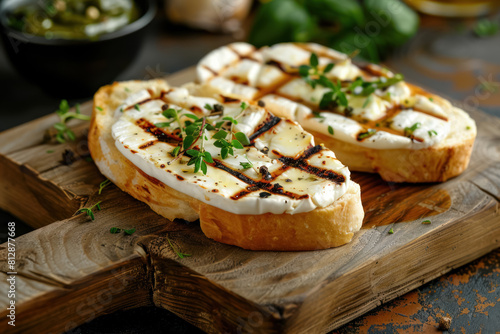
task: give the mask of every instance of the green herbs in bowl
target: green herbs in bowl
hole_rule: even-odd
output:
[[[134,0],[49,0],[45,2],[30,2],[22,4],[14,8],[7,15],[7,21],[9,26],[24,33],[44,37],[48,39],[56,38],[69,39],[95,39],[100,35],[118,30],[138,19],[140,13]]]
[[[134,61],[147,35],[147,28],[155,16],[156,0],[81,0],[44,0],[2,0],[0,4],[0,35],[5,49],[10,61],[20,74],[49,94],[58,97],[71,98],[92,96],[99,87],[110,83]]]

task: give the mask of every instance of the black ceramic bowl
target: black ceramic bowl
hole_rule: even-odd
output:
[[[50,95],[67,98],[86,97],[93,95],[100,86],[110,83],[124,70],[128,67],[138,54],[145,36],[146,28],[154,17],[156,10],[155,0],[135,0],[141,14],[137,20],[116,31],[102,35],[96,41],[86,40],[50,39],[23,33],[7,26],[7,11],[27,1],[17,0],[5,0],[0,2],[0,19],[1,35],[5,50],[14,66],[25,78],[37,85]]]

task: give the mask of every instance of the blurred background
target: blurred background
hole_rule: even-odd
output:
[[[381,63],[398,73],[402,73],[408,81],[450,98],[460,107],[480,109],[500,118],[500,0],[289,0],[254,1],[250,0],[82,0],[40,0],[36,1],[2,0],[0,4],[0,16],[3,47],[0,51],[0,132],[55,111],[64,97],[72,105],[90,100],[98,86],[117,80],[144,80],[163,77],[194,65],[210,50],[234,41],[248,41],[258,46],[289,41],[318,42],[356,56],[355,60]],[[102,317],[76,329],[74,333],[192,333],[198,330],[164,310],[148,308],[128,311]],[[500,329],[500,307],[495,307],[485,318],[462,318],[471,325],[489,332]],[[343,327],[339,332],[357,332],[361,322],[406,299],[402,297]],[[5,212],[0,212],[1,222],[17,221],[18,232],[26,233],[32,229]],[[486,256],[481,261],[489,263],[491,270],[499,270],[498,252]],[[432,282],[419,289],[445,293],[439,282]],[[6,240],[5,230],[0,232],[1,242]],[[477,277],[479,284],[486,284],[483,277]],[[473,270],[474,263],[461,270]]]

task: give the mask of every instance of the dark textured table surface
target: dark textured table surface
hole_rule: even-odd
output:
[[[420,32],[409,43],[394,53],[385,63],[395,71],[403,73],[407,80],[454,99],[459,105],[475,107],[500,118],[500,35],[486,38],[476,38],[471,31],[472,21],[446,20],[424,16]],[[383,305],[340,328],[334,333],[392,333],[437,332],[438,319],[444,315],[452,318],[450,333],[500,333],[500,249],[489,254],[463,267],[453,271],[405,295]],[[159,18],[154,22],[150,33],[135,63],[116,79],[148,79],[164,76],[195,64],[205,53],[218,46],[237,40],[236,36],[212,34],[172,27]],[[16,126],[52,112],[58,107],[59,99],[47,96],[41,90],[22,79],[9,64],[2,49],[0,53],[0,84],[1,90],[0,131]],[[73,333],[194,333],[200,331],[166,310],[151,308],[139,308],[100,317],[75,329]],[[3,228],[0,234],[2,243],[6,237],[6,222],[17,221],[17,232],[27,233],[32,229],[5,212],[0,211],[0,219]],[[87,100],[70,100],[70,104]]]

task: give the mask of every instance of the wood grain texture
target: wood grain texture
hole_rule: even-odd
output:
[[[63,149],[70,147],[80,156],[86,156],[85,137],[87,124],[75,122],[74,126],[79,137],[75,143],[60,145],[43,143],[43,132],[56,121],[52,115],[0,134],[0,173],[8,176],[0,180],[0,206],[35,227],[43,227],[17,239],[17,320],[15,328],[8,327],[5,308],[8,302],[7,295],[0,295],[0,330],[44,333],[68,330],[99,315],[122,309],[153,304],[168,309],[208,332],[323,332],[337,327],[382,303],[413,289],[500,246],[500,164],[500,120],[475,110],[469,110],[478,125],[478,136],[469,168],[464,174],[443,184],[410,185],[386,183],[376,175],[353,173],[353,179],[361,185],[363,204],[366,212],[365,225],[350,244],[339,248],[306,252],[253,252],[215,242],[205,238],[197,223],[171,222],[157,215],[139,202],[112,186],[106,187],[101,195],[97,194],[98,184],[104,179],[92,163],[80,158],[69,167],[59,163]],[[91,205],[102,200],[102,211],[97,211],[95,222],[82,215],[71,217],[78,208]],[[8,272],[6,243],[0,246],[0,273]],[[109,229],[114,226],[138,229],[134,235],[110,234]],[[179,75],[173,85],[192,79],[192,70]],[[167,240],[178,249],[193,256],[179,259]],[[92,106],[84,104],[81,112],[88,113]],[[0,288],[7,288],[5,277],[1,277]],[[425,225],[420,222],[429,217],[433,224]],[[391,227],[395,234],[387,234]]]

